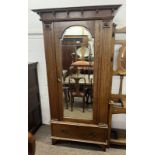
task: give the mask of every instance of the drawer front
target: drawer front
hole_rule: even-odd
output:
[[[69,124],[58,124],[52,123],[52,136],[60,137],[65,138],[75,139],[80,140],[88,140],[102,142],[106,142],[107,136],[107,128],[93,127],[84,125],[84,126],[75,125]]]

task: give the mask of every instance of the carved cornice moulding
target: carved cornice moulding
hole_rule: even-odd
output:
[[[116,10],[122,5],[101,5],[97,6],[85,6],[73,7],[57,8],[51,8],[39,9],[35,9],[31,10],[38,13],[38,14],[42,13],[46,13],[53,12],[53,13],[58,12],[64,12],[68,11],[66,12],[75,11],[91,11],[95,10],[93,11],[106,10],[112,10],[112,13],[115,9]]]
[[[44,22],[45,24],[45,22],[62,21],[68,21],[85,20],[111,20],[114,18],[114,14],[115,16],[117,9],[122,5],[106,5],[102,6],[84,6],[78,7],[60,8],[42,9],[35,9],[31,11],[33,11],[40,15],[40,20]]]

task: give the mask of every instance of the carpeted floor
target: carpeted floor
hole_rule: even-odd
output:
[[[99,146],[97,145],[81,143],[73,142],[60,142],[55,145],[51,145],[50,134],[50,126],[46,126],[44,125],[39,129],[35,135],[36,139],[36,155],[124,155],[126,154],[126,150],[124,149],[117,149],[111,148],[106,150],[106,152],[103,152]]]

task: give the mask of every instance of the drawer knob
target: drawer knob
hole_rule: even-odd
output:
[[[90,132],[88,135],[88,137],[96,137],[96,133],[94,132]]]
[[[63,129],[60,131],[64,134],[70,135],[69,134],[69,132],[67,130]]]

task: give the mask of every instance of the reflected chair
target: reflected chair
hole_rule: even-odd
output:
[[[84,89],[86,89],[86,102],[87,106],[89,103],[89,97],[90,99],[90,103],[93,104],[93,81],[92,83],[93,79],[91,77],[90,82],[90,86]]]
[[[72,76],[70,77],[69,78],[69,84],[70,88],[69,92],[70,90],[71,100],[71,111],[73,111],[73,105],[75,96],[76,97],[81,97],[83,100],[82,105],[83,103],[83,113],[85,110],[85,97],[86,93],[84,88],[83,87],[81,91],[80,86],[80,80],[82,80],[85,82],[83,83],[85,86],[86,82],[86,79],[84,77],[76,76]],[[75,82],[70,82],[73,81]]]
[[[66,104],[66,109],[68,109],[68,104],[70,100],[69,87],[67,86],[63,86],[64,98],[64,100]]]
[[[68,109],[68,104],[70,101],[69,87],[70,86],[66,86],[65,83],[64,85],[66,77],[65,76],[67,75],[63,74],[62,76],[63,80],[63,86],[64,100],[66,105],[66,109]]]

